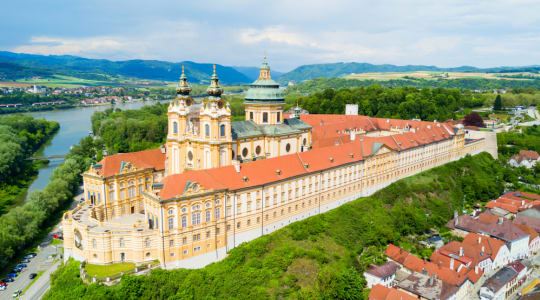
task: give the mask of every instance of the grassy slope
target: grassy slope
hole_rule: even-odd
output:
[[[326,213],[293,224],[269,235],[261,237],[232,250],[225,260],[197,270],[180,269],[172,271],[154,270],[150,276],[125,276],[118,286],[84,285],[78,276],[78,262],[71,261],[53,275],[51,289],[43,299],[162,299],[170,297],[176,299],[220,299],[224,298],[247,299],[286,298],[314,299],[321,298],[363,299],[362,288],[365,284],[361,274],[369,264],[382,261],[382,251],[388,243],[402,243],[403,237],[422,233],[428,228],[443,226],[452,215],[453,210],[461,205],[464,192],[471,203],[478,201],[483,202],[498,195],[503,185],[494,179],[503,172],[501,166],[486,153],[473,157],[468,157],[397,182],[369,197],[359,199]]]

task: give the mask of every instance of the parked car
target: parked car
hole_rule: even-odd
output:
[[[25,268],[28,266],[24,263],[22,263],[18,265],[15,267]]]
[[[0,286],[7,286],[7,283],[4,281],[0,281]]]
[[[32,273],[29,275],[29,279],[34,279],[37,275],[37,273]]]
[[[35,257],[36,256],[38,255],[35,253],[30,253],[24,256],[25,261],[27,259],[29,260]]]
[[[30,261],[31,260],[26,258],[22,260],[22,263],[29,263]]]
[[[8,287],[4,285],[0,285],[0,291],[2,291],[6,289]]]
[[[14,272],[12,273],[19,273],[23,271],[23,268],[21,267],[14,267],[12,271]]]
[[[20,290],[18,290],[14,292],[12,296],[14,297],[12,298],[16,298],[19,297],[22,293],[22,291]]]
[[[15,280],[11,277],[7,277],[2,281],[7,283],[8,282],[12,282]]]

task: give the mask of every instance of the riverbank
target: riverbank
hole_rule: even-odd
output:
[[[31,156],[42,151],[52,140],[59,131],[59,124],[53,121],[46,121],[24,118],[11,117],[0,119],[0,126],[4,126],[0,132],[8,135],[5,139],[0,151],[2,151],[2,160],[0,163],[1,180],[0,181],[0,215],[4,214],[14,207],[19,205],[24,202],[28,189],[32,183],[38,176],[39,170],[48,164],[49,160],[39,160],[31,161],[26,159]]]

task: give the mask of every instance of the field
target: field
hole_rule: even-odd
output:
[[[93,80],[61,75],[54,75],[53,77],[33,78],[27,78],[9,82],[8,81],[0,82],[0,86],[9,87],[29,87],[35,84],[39,86],[44,86],[53,88],[57,87],[74,88],[85,86],[121,86],[144,87],[157,87],[155,86],[163,87],[173,83],[160,81],[148,80],[140,80],[132,78],[106,76],[108,80]]]
[[[406,72],[398,73],[392,72],[370,73],[351,74],[344,77],[348,79],[358,79],[363,80],[367,79],[378,80],[407,79],[455,79],[478,78],[487,79],[510,80],[531,80],[527,78],[515,78],[509,76],[527,76],[540,78],[540,75],[526,72],[516,73],[486,73],[464,72],[442,72],[420,71],[413,72]]]

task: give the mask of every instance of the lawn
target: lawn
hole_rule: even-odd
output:
[[[50,244],[51,245],[61,245],[63,244],[63,240],[57,239],[53,239]]]
[[[116,264],[102,265],[86,264],[85,269],[87,274],[92,277],[96,276],[98,278],[104,278],[119,274],[122,272],[132,271],[135,267],[135,263],[114,263]]]

